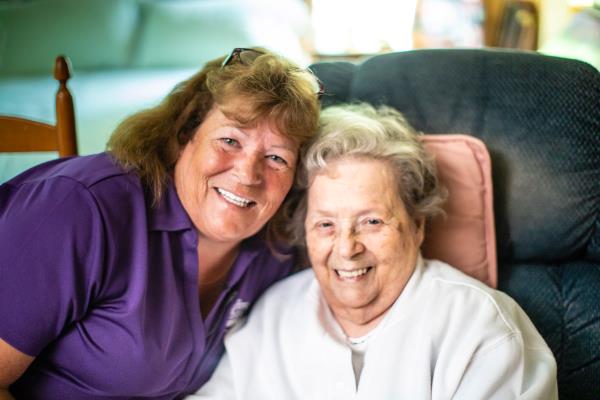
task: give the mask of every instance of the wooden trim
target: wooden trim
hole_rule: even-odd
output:
[[[54,76],[59,82],[59,87],[56,94],[56,125],[49,124],[23,118],[11,116],[0,116],[0,152],[25,152],[48,151],[58,151],[60,157],[77,155],[77,147],[73,99],[67,87],[67,81],[71,75],[69,61],[65,56],[57,56],[55,63]]]
[[[39,122],[16,117],[0,116],[0,152],[22,152],[45,151],[56,151],[58,145],[55,127],[51,125]]]
[[[59,81],[59,87],[56,96],[56,126],[58,142],[58,151],[60,157],[77,155],[77,149],[74,108],[72,97],[67,87],[67,80],[71,77],[70,64],[64,56],[58,56],[55,63],[54,75],[55,79]]]

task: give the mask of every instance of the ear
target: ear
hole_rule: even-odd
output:
[[[424,240],[425,233],[425,229],[426,221],[424,217],[419,217],[421,218],[415,219],[415,224],[414,224],[416,243],[419,248],[422,244]]]

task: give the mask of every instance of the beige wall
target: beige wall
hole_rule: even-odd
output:
[[[576,10],[568,6],[568,0],[539,0],[540,19],[539,40],[539,46],[543,45],[545,41],[559,33],[570,21]]]

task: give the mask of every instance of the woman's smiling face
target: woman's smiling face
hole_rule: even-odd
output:
[[[307,246],[312,266],[324,296],[333,313],[348,335],[352,335],[348,327],[369,325],[378,321],[400,295],[415,268],[423,235],[423,223],[417,224],[410,218],[398,193],[396,181],[392,170],[385,162],[371,159],[345,158],[333,162],[314,177],[309,188],[307,215],[305,221]]]
[[[298,146],[295,141],[277,131],[273,125],[264,121],[253,127],[242,127],[234,120],[228,118],[216,105],[207,115],[191,140],[185,145],[175,166],[174,177],[176,190],[184,208],[200,234],[212,240],[223,242],[238,242],[257,233],[277,211],[292,185],[298,157]]]

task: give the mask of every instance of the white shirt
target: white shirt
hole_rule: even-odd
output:
[[[509,297],[439,261],[420,261],[405,288],[386,316],[385,323],[369,340],[358,387],[355,380],[350,348],[330,324],[329,312],[312,270],[302,271],[273,286],[257,303],[244,327],[230,333],[225,339],[226,353],[210,381],[190,399],[290,400],[361,399],[463,399],[467,400],[486,399],[557,399],[556,363],[550,350],[522,309]]]

